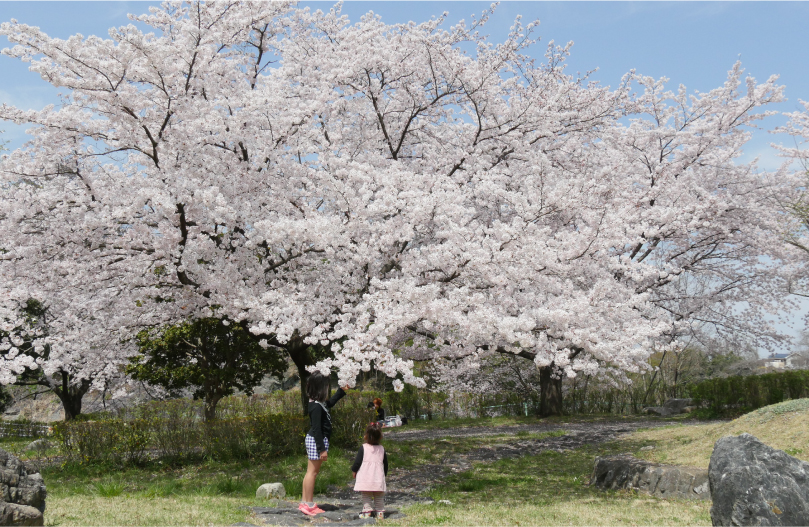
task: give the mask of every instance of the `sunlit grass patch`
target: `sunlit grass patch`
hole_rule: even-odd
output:
[[[676,425],[668,427],[637,431],[631,436],[634,441],[645,441],[656,446],[654,450],[638,453],[639,457],[659,462],[707,468],[715,442],[723,436],[750,433],[766,444],[782,450],[805,461],[809,461],[809,399],[798,399],[764,407],[744,415],[730,422],[699,425]]]
[[[534,456],[504,459],[488,464],[476,463],[472,470],[451,476],[445,484],[429,493],[435,500],[448,500],[451,504],[418,505],[407,509],[407,519],[391,522],[396,525],[666,525],[710,525],[709,503],[659,499],[630,492],[599,490],[588,485],[595,457],[637,448],[637,443],[618,442],[597,447],[587,447],[562,453],[550,451]]]

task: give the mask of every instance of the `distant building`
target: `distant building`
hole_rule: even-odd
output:
[[[786,369],[788,366],[787,361],[789,356],[794,354],[776,353],[772,353],[766,360],[765,366],[776,369]]]
[[[805,369],[809,368],[809,358],[804,354],[793,352],[787,356],[786,361],[786,369]]]

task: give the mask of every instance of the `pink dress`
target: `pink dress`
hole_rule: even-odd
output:
[[[356,476],[354,490],[362,492],[386,492],[386,486],[383,459],[385,452],[384,447],[380,445],[375,445],[363,444],[364,451],[362,464]]]

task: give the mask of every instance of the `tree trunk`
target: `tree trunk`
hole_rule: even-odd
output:
[[[562,380],[561,375],[558,379],[553,377],[554,369],[553,363],[552,365],[540,368],[540,417],[555,416],[562,415]]]
[[[204,401],[204,418],[205,422],[213,421],[216,417],[215,410],[217,405],[221,398],[218,394],[212,393],[206,393]]]
[[[300,380],[302,412],[304,416],[308,415],[308,397],[306,394],[306,385],[310,374],[305,367],[315,364],[314,359],[307,346],[301,340],[295,339],[290,341],[287,345],[287,351],[290,357],[297,368]]]
[[[69,374],[61,372],[61,386],[48,386],[58,397],[62,403],[65,415],[65,421],[69,421],[74,419],[81,414],[82,406],[82,399],[90,387],[92,381],[85,379],[77,386],[70,386]]]

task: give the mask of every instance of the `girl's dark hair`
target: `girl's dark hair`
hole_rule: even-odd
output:
[[[367,427],[364,435],[363,442],[372,445],[379,445],[382,439],[382,435],[381,426],[377,423],[370,423]]]
[[[329,377],[323,375],[319,372],[313,372],[308,379],[306,387],[306,392],[309,398],[315,401],[324,402],[328,399],[328,391],[330,386]]]

